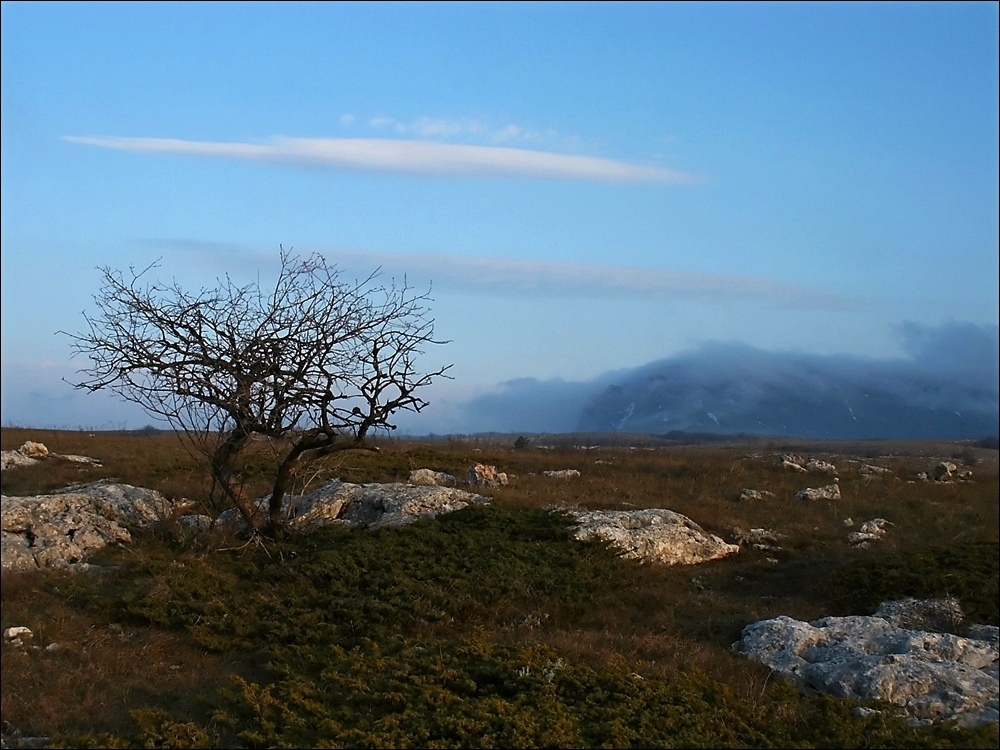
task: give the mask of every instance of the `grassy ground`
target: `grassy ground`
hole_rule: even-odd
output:
[[[278,544],[242,544],[217,538],[184,547],[164,528],[126,549],[106,549],[95,560],[109,567],[100,575],[37,573],[3,577],[2,626],[30,626],[42,651],[3,649],[3,727],[53,736],[64,745],[227,746],[985,746],[996,747],[996,725],[977,730],[913,729],[888,714],[857,718],[848,702],[800,694],[729,650],[745,624],[781,614],[807,620],[830,614],[869,613],[885,598],[956,595],[973,622],[998,622],[998,451],[951,443],[667,445],[575,447],[570,440],[542,439],[515,451],[512,438],[386,443],[380,453],[341,453],[301,474],[298,485],[306,489],[336,475],[347,481],[404,481],[412,469],[425,467],[462,475],[471,462],[493,463],[512,477],[510,486],[489,491],[494,503],[400,529],[349,533],[328,531]],[[57,452],[101,458],[101,469],[54,460],[3,474],[3,494],[30,494],[107,476],[208,504],[203,465],[173,437],[5,429],[0,433],[4,450],[35,439]],[[552,506],[619,509],[661,507],[682,513],[730,541],[738,529],[765,528],[784,534],[781,551],[745,549],[737,556],[694,567],[659,567],[623,561],[602,545],[576,543]],[[792,499],[798,489],[827,483],[822,476],[791,473],[776,466],[780,453],[792,449],[840,466],[841,501],[809,503]],[[939,485],[907,481],[941,457],[972,468],[974,482]],[[861,550],[848,544],[847,517],[859,524],[877,516],[891,521],[886,540]],[[262,495],[273,456],[263,443],[246,465],[248,493]],[[867,479],[857,470],[868,462],[893,470],[886,479]],[[542,470],[578,468],[582,476],[569,480],[545,478]],[[771,491],[776,496],[757,501],[738,501],[744,487]]]

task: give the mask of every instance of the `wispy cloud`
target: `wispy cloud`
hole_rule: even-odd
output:
[[[408,274],[412,279],[429,279],[438,287],[478,292],[557,297],[561,296],[638,299],[696,299],[705,301],[755,298],[772,301],[788,307],[832,310],[855,309],[862,301],[808,286],[751,277],[648,268],[584,263],[460,256],[451,254],[384,253],[352,250],[323,251],[328,259],[343,267],[363,271],[381,266],[388,273]]]
[[[601,158],[505,147],[466,145],[408,140],[374,139],[319,139],[276,137],[264,143],[214,142],[173,139],[102,136],[63,136],[66,141],[112,149],[151,154],[179,154],[205,157],[316,165],[339,169],[456,177],[498,177],[577,180],[617,183],[691,184],[700,180],[694,175],[661,168]],[[432,129],[438,126],[428,122],[425,127]]]

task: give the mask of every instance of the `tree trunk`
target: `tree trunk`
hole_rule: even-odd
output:
[[[235,459],[249,441],[250,435],[240,430],[234,430],[216,450],[212,458],[212,475],[252,529],[258,533],[269,535],[269,531],[267,521],[251,501],[246,498],[241,491],[233,486],[234,464]]]

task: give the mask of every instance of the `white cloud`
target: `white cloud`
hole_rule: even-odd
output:
[[[346,113],[340,116],[339,121],[343,126],[349,126],[353,124],[355,120],[355,116],[350,113]]]
[[[700,180],[696,176],[666,169],[595,157],[513,148],[451,144],[405,140],[377,139],[320,139],[277,137],[261,144],[194,141],[175,139],[99,136],[87,137],[63,136],[66,141],[132,152],[156,154],[180,154],[209,157],[318,165],[341,169],[458,177],[509,177],[578,180],[619,183],[691,184]]]
[[[370,126],[377,128],[382,128],[389,125],[393,124],[395,122],[392,118],[386,117],[375,117],[370,120]]]
[[[812,287],[760,278],[662,269],[569,262],[473,257],[448,254],[420,254],[384,253],[350,250],[324,252],[328,259],[342,267],[366,272],[381,266],[386,273],[407,274],[412,280],[429,279],[438,287],[465,291],[555,297],[559,296],[634,299],[692,299],[706,301],[741,299],[769,300],[786,307],[831,310],[845,310],[857,307],[860,301]]]

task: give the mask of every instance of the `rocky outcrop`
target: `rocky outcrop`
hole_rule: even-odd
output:
[[[795,499],[810,501],[821,500],[841,500],[841,494],[839,484],[832,484],[817,488],[804,488],[795,494]]]
[[[805,468],[808,472],[817,473],[824,473],[832,475],[837,475],[838,471],[837,467],[831,463],[815,459],[811,459],[805,464]]]
[[[290,529],[300,532],[308,532],[324,526],[343,525],[352,528],[362,526],[375,529],[385,526],[397,526],[434,518],[440,514],[459,510],[469,505],[489,502],[488,498],[453,488],[436,486],[421,486],[399,483],[359,485],[332,480],[310,494],[286,498],[282,513]],[[217,520],[218,525],[239,530],[245,527],[245,522],[234,508],[222,513]],[[267,496],[257,501],[263,513],[268,501]]]
[[[781,551],[782,547],[778,543],[780,539],[787,538],[787,535],[763,528],[752,528],[748,530],[738,527],[733,528],[733,537],[739,545],[751,544],[754,549],[762,551]]]
[[[673,565],[678,564],[695,564],[724,557],[739,551],[739,545],[729,544],[717,536],[710,534],[690,519],[680,514],[664,509],[648,509],[632,511],[569,511],[575,522],[574,536],[579,540],[601,539],[619,549],[623,558]]]
[[[741,501],[749,501],[760,500],[766,497],[775,497],[774,493],[764,490],[757,490],[748,488],[742,489],[742,491],[738,499]]]
[[[476,463],[469,467],[467,478],[468,483],[474,486],[481,486],[494,487],[507,485],[509,480],[507,474],[498,471],[495,466]]]
[[[868,479],[880,478],[892,476],[892,472],[890,469],[870,464],[862,464],[857,471],[865,478]]]
[[[860,548],[867,548],[873,542],[882,540],[885,536],[886,532],[885,526],[893,525],[884,518],[876,518],[863,523],[857,532],[851,532],[848,537],[849,541],[854,545]]]
[[[564,470],[549,470],[541,472],[543,476],[551,478],[566,479],[578,477],[580,476],[579,470],[573,469],[568,469]]]
[[[412,471],[408,479],[409,484],[421,486],[453,486],[458,483],[458,479],[454,476],[448,473],[435,471],[427,468],[422,468]]]
[[[45,445],[37,442],[27,441],[17,451],[0,451],[0,470],[5,471],[9,469],[33,465],[46,458],[52,457],[70,461],[76,463],[84,463],[98,466],[102,465],[97,459],[76,455],[64,455],[51,453]]]
[[[962,619],[955,603],[923,605],[912,601],[884,603],[875,616],[828,617],[808,623],[783,616],[747,625],[733,649],[760,662],[804,689],[811,689],[858,701],[881,700],[902,706],[912,724],[955,718],[964,727],[998,720],[998,641],[996,628],[975,630],[975,637],[903,627],[941,625],[933,613],[944,611],[947,624]]]
[[[89,554],[109,544],[131,542],[131,531],[146,528],[172,514],[174,505],[157,492],[124,484],[99,482],[92,484],[69,488],[53,494],[22,497],[2,496],[2,570],[27,570],[42,567],[65,567],[81,565]]]

